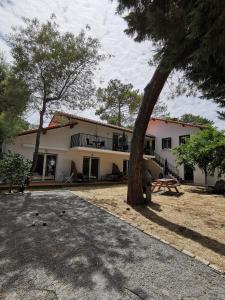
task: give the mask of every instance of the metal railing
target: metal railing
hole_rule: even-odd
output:
[[[175,176],[178,177],[179,177],[179,171],[176,167],[176,166],[173,165],[167,161],[167,165],[169,172],[170,173]],[[154,154],[156,162],[162,167],[166,166],[165,165],[165,162],[166,160],[158,154],[156,153]]]
[[[105,150],[109,150],[125,152],[130,152],[130,142],[119,143],[114,143],[112,138],[104,137],[93,135],[81,133],[79,133],[71,136],[71,140],[70,145],[71,148],[78,147],[84,147],[95,148]],[[144,154],[149,155],[154,155],[154,153],[153,149],[149,148],[145,148],[144,150]]]

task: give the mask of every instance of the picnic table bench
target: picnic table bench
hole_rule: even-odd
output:
[[[162,187],[163,188],[166,188],[171,192],[173,188],[178,193],[179,193],[178,186],[180,186],[180,185],[175,179],[163,178],[161,179],[159,179],[153,182],[152,183],[152,192],[158,187],[157,191],[160,191]]]

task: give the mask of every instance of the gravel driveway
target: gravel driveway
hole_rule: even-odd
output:
[[[225,299],[225,278],[199,262],[152,238],[96,207],[66,191],[37,192],[27,193],[23,195],[0,195],[0,299],[43,300],[97,299],[104,300],[110,299],[117,300],[164,299],[181,300],[202,299],[207,300]]]

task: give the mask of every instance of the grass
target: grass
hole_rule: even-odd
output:
[[[181,194],[178,196],[162,192],[153,194],[152,200],[152,204],[148,206],[131,207],[125,203],[127,188],[124,184],[119,186],[77,187],[70,189],[76,194],[93,202],[106,210],[124,218],[129,222],[152,235],[156,235],[165,240],[173,244],[179,249],[184,249],[208,261],[212,264],[215,264],[225,271],[225,196],[208,194],[203,187],[189,186],[181,186]]]

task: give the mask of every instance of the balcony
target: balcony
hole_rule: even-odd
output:
[[[79,133],[72,136],[71,137],[70,147],[72,148],[77,147],[83,147],[99,149],[103,150],[107,150],[125,152],[130,152],[130,142],[124,141],[116,141],[111,138],[104,137],[93,135],[86,134],[82,133]],[[154,150],[149,147],[145,147],[144,152],[145,155],[154,155]]]

